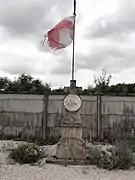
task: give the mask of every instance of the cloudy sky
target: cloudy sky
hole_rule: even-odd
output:
[[[51,83],[53,87],[69,85],[69,81],[71,78],[71,67],[72,45],[62,51],[55,52],[49,49],[46,44],[42,47],[39,45],[46,31],[51,28],[63,18],[72,15],[73,0],[0,0],[0,76],[6,76],[12,79],[23,73],[29,74],[46,82]],[[101,74],[102,69],[107,69],[108,73],[112,75],[112,83],[125,82],[135,82],[135,0],[77,0],[77,13],[75,49],[75,71],[76,69],[75,77],[77,81],[77,85],[85,87],[89,84],[93,85],[94,74],[96,75]]]

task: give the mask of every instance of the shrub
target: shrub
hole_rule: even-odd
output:
[[[91,146],[90,148],[89,146],[87,158],[89,159],[90,163],[90,164],[97,165],[99,167],[110,170],[117,169],[123,169],[121,170],[129,169],[133,164],[133,155],[131,151],[127,148],[125,146],[121,146],[117,147],[111,146],[106,147],[100,146]]]
[[[131,151],[125,147],[117,147],[117,148],[110,151],[106,150],[101,153],[103,154],[101,154],[97,165],[99,166],[97,167],[102,167],[102,168],[110,170],[115,169],[120,169],[125,170],[130,168],[133,164],[133,156]]]
[[[121,169],[125,170],[130,168],[133,164],[133,155],[131,151],[132,150],[127,149],[129,148],[123,147],[121,147],[117,149],[115,153],[114,160],[114,168]]]
[[[44,151],[38,146],[34,144],[30,143],[26,143],[24,144],[18,145],[18,147],[11,149],[9,155],[10,158],[15,160],[17,162],[21,164],[29,164],[37,162],[38,160],[45,157],[46,156]]]
[[[91,165],[97,165],[98,159],[100,158],[101,150],[99,147],[93,146],[91,147],[89,147],[87,151],[87,159],[89,159]]]
[[[102,151],[99,158],[98,157],[97,166],[100,167],[101,167],[105,169],[113,169],[113,152],[112,154],[111,150],[107,149],[106,149],[102,150]]]

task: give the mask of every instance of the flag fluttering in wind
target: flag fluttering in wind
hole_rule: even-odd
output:
[[[73,40],[73,34],[74,26],[75,16],[70,16],[72,17],[67,17],[65,18],[56,25],[44,35],[44,39],[45,38],[43,42],[42,43],[43,45],[46,40],[50,48],[54,49],[55,50],[60,50],[65,48],[71,44]]]

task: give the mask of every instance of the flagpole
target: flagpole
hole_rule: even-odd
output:
[[[75,27],[76,21],[75,23],[76,19],[76,0],[74,0],[74,10],[73,14],[75,19],[74,20],[73,33],[73,44],[72,57],[72,80],[74,80],[74,76],[75,66]]]

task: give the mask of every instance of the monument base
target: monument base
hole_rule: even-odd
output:
[[[81,119],[79,111],[75,112],[73,112],[65,111],[63,122],[61,126],[62,137],[61,138],[59,141],[58,146],[57,144],[56,157],[59,159],[66,159],[71,160],[71,159],[75,160],[79,160],[79,159],[83,160],[86,159],[85,146],[85,144],[82,138],[82,128]]]
[[[86,159],[85,146],[85,144],[82,139],[74,138],[61,138],[57,146],[56,157],[59,159],[75,160],[82,160]]]
[[[62,159],[52,158],[48,158],[46,161],[47,164],[52,164],[65,165],[65,166],[68,165],[90,165],[90,161],[89,160],[79,159],[75,160],[71,159],[72,160],[68,159]]]

